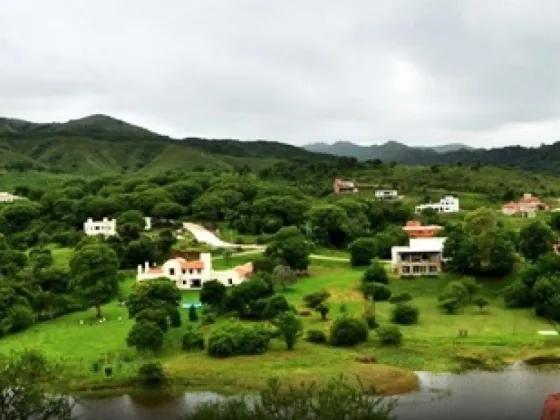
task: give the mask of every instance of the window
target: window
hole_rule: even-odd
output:
[[[175,276],[175,270],[174,268],[170,268],[169,271],[169,275],[173,276],[174,274]]]
[[[186,272],[186,269],[183,269],[182,272],[182,274],[186,274],[187,270]]]
[[[183,280],[182,283],[183,285],[187,285],[187,281],[185,280]]]
[[[402,266],[402,273],[406,273],[406,274],[410,273],[410,267],[408,266]]]
[[[420,266],[413,266],[413,273],[420,273]]]
[[[433,265],[430,265],[429,268],[430,273],[436,273],[438,270],[437,266]]]
[[[199,279],[193,279],[191,282],[191,288],[200,288],[201,286],[201,280]]]
[[[193,269],[189,269],[189,274],[193,274]]]
[[[200,270],[199,268],[197,271],[198,274],[201,274],[202,272],[201,268]]]
[[[228,280],[228,285],[232,285],[233,283],[233,281],[230,277]]]

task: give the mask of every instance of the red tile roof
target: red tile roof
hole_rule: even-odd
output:
[[[147,273],[152,274],[163,274],[163,269],[160,267],[155,267],[148,270]]]
[[[204,266],[203,262],[199,260],[195,261],[188,261],[182,258],[176,258],[176,260],[180,262],[181,268],[186,269],[202,269],[205,267]]]
[[[253,264],[250,262],[244,265],[234,267],[233,269],[236,273],[242,277],[246,277],[250,276],[253,272]]]

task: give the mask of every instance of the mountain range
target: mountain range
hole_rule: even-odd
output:
[[[395,141],[389,141],[380,145],[361,146],[350,142],[340,141],[332,144],[320,143],[315,143],[302,146],[307,150],[314,152],[332,154],[332,155],[354,157],[360,160],[371,160],[378,159],[383,161],[412,162],[420,155],[424,158],[435,158],[436,154],[454,152],[462,150],[476,150],[466,145],[458,143],[454,143],[438,146],[411,147]]]
[[[513,146],[488,149],[475,149],[462,144],[451,144],[434,147],[411,147],[395,141],[389,141],[382,145],[362,146],[347,142],[338,142],[331,145],[319,143],[299,147],[275,141],[260,140],[246,141],[231,139],[208,139],[193,137],[174,139],[109,116],[98,114],[61,123],[37,123],[11,118],[0,118],[0,168],[19,171],[31,169],[88,174],[133,172],[151,172],[170,169],[204,167],[208,169],[232,170],[247,166],[256,169],[268,166],[280,161],[335,161],[338,156],[350,156],[362,161],[371,160],[426,165],[465,163],[513,167],[529,170],[551,172],[560,174],[560,142],[534,147]]]

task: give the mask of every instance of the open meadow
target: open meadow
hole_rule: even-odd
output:
[[[128,318],[127,309],[116,301],[102,307],[106,322],[101,323],[96,320],[94,310],[70,314],[49,322],[37,324],[24,332],[0,339],[0,353],[31,348],[41,351],[51,360],[60,364],[61,377],[70,381],[71,389],[84,392],[94,391],[111,392],[130,387],[139,367],[148,361],[161,361],[176,387],[231,392],[259,390],[270,376],[294,383],[305,381],[323,381],[330,377],[342,374],[352,377],[358,375],[365,384],[374,386],[383,393],[390,394],[414,390],[416,386],[415,370],[443,371],[461,369],[466,361],[478,363],[485,367],[497,361],[510,361],[538,353],[554,354],[556,340],[539,338],[536,331],[550,329],[550,324],[534,315],[532,311],[505,309],[499,293],[508,280],[485,280],[482,291],[491,304],[483,311],[471,305],[455,315],[442,315],[436,305],[437,297],[451,277],[403,280],[392,278],[389,286],[393,293],[409,292],[413,297],[412,303],[421,311],[418,325],[400,327],[405,339],[401,347],[383,347],[378,344],[375,333],[371,330],[369,341],[353,348],[338,348],[299,340],[293,351],[287,351],[281,339],[273,339],[269,351],[259,356],[243,356],[224,359],[212,358],[205,353],[186,353],[181,348],[181,338],[188,319],[186,309],[181,309],[183,327],[169,329],[163,349],[156,356],[142,355],[127,347],[125,339],[134,322]],[[300,310],[304,310],[303,297],[309,293],[325,290],[331,294],[328,320],[323,322],[317,313],[302,317],[306,329],[321,329],[326,332],[344,304],[350,314],[361,315],[364,309],[364,300],[358,286],[363,270],[350,268],[347,262],[314,260],[309,276],[302,278],[284,293],[289,302]],[[389,323],[392,303],[376,302],[375,308],[378,321],[383,325]],[[71,254],[63,249],[54,250],[56,264],[63,266]],[[130,272],[122,287],[124,297],[134,286],[134,273]],[[102,366],[113,366],[113,375],[109,378],[92,367],[97,362]],[[198,292],[183,292],[183,302],[192,303],[198,301]],[[232,321],[221,317],[216,324],[201,327],[206,336],[216,325]],[[233,256],[231,264],[237,264],[255,257],[250,255]],[[364,364],[357,359],[374,356],[377,363]],[[458,338],[459,329],[468,329],[468,337]],[[216,267],[227,266],[223,259],[215,259]]]

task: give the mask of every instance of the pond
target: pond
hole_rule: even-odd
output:
[[[472,372],[460,374],[417,372],[421,384],[420,391],[396,397],[398,404],[396,412],[398,420],[441,419],[464,420],[462,419],[496,420],[500,419],[519,420],[539,419],[547,394],[560,392],[560,371],[555,371],[529,368],[522,365],[517,365],[501,372]],[[210,392],[186,392],[183,396],[174,398],[140,399],[125,395],[113,398],[83,401],[76,409],[76,413],[82,420],[110,420],[114,419],[127,420],[131,419],[148,420],[155,419],[160,420],[175,419],[187,413],[200,402],[211,401],[221,398],[218,394]]]

